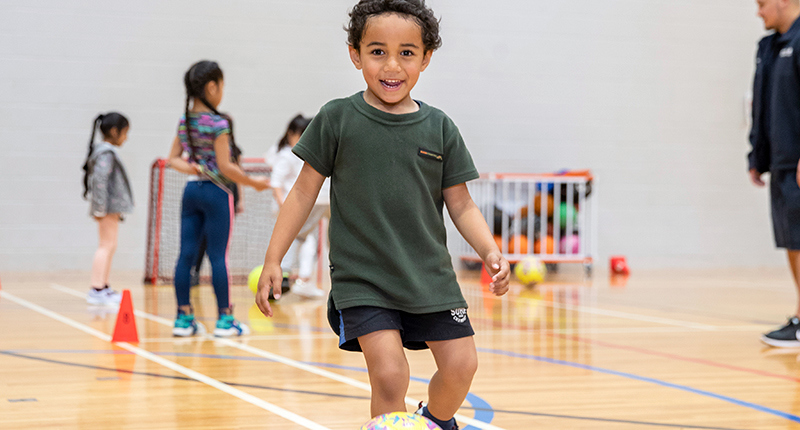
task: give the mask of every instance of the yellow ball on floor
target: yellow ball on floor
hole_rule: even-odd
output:
[[[261,275],[263,269],[263,265],[259,265],[250,272],[248,276],[248,286],[255,296],[258,289],[258,282]]]
[[[404,412],[394,412],[377,416],[362,426],[360,430],[442,430],[436,424],[421,415]]]
[[[547,272],[546,267],[542,261],[534,257],[530,256],[524,258],[517,263],[514,270],[514,273],[520,282],[527,285],[534,285],[540,282],[542,282]]]

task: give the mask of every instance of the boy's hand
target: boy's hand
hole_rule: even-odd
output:
[[[492,281],[490,284],[490,291],[497,296],[501,296],[507,293],[509,288],[510,267],[508,262],[502,254],[493,252],[486,257],[485,264],[486,268],[492,276]]]
[[[271,318],[273,314],[269,301],[270,290],[275,298],[279,299],[281,295],[281,284],[283,277],[283,272],[279,265],[265,265],[258,282],[258,287],[256,295],[256,304],[264,315]]]

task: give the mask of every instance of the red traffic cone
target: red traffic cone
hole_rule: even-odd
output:
[[[135,321],[134,314],[130,292],[129,290],[124,290],[112,338],[112,342],[132,342],[139,343]]]
[[[611,256],[610,259],[610,271],[615,274],[629,274],[629,269],[626,260],[625,256]]]

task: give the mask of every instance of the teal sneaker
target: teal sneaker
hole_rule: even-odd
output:
[[[205,334],[206,330],[204,326],[196,321],[193,314],[189,314],[179,313],[173,327],[173,336],[180,337],[188,337],[197,334]]]
[[[225,337],[238,336],[250,334],[250,330],[248,326],[239,322],[231,315],[222,315],[217,321],[215,330],[214,331],[214,335],[218,337]]]

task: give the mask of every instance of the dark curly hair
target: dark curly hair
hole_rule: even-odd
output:
[[[350,21],[345,29],[348,33],[348,44],[356,49],[360,49],[360,44],[369,18],[386,13],[395,13],[413,18],[421,28],[424,47],[425,52],[433,51],[441,47],[442,42],[439,33],[439,24],[440,20],[435,17],[433,11],[425,5],[425,0],[360,0],[349,13]]]

